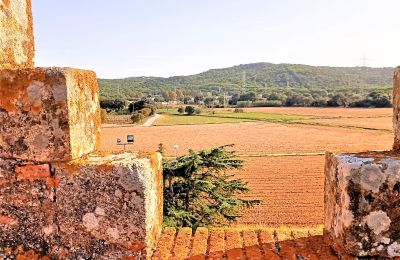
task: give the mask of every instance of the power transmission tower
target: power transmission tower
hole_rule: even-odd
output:
[[[367,84],[366,81],[367,83],[367,70],[368,62],[369,58],[368,60],[366,53],[364,52],[362,57],[361,59],[362,73],[361,77],[362,81],[361,85],[364,86],[368,85]]]
[[[242,91],[240,92],[244,92],[246,87],[246,71],[242,71]]]
[[[225,109],[226,105],[226,92],[224,92],[224,104],[223,106]]]

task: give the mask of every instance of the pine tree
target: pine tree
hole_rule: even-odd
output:
[[[226,150],[227,146],[222,146],[209,150],[205,150],[197,152],[190,150],[189,154],[170,160],[164,161],[164,222],[166,226],[185,227],[214,226],[223,225],[235,220],[241,216],[241,211],[245,208],[249,208],[261,202],[258,200],[247,200],[239,197],[249,191],[247,183],[226,173],[227,170],[238,169],[243,166],[243,161],[236,158],[236,152]]]

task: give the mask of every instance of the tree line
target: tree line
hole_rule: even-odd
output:
[[[211,70],[195,75],[165,78],[151,77],[135,77],[123,79],[99,79],[102,100],[150,100],[154,102],[181,102],[185,104],[202,104],[215,107],[227,105],[240,106],[330,106],[361,107],[385,107],[390,106],[392,84],[393,68],[378,68],[356,67],[349,68],[327,67],[316,67],[304,65],[288,64],[257,63],[236,66],[228,68]]]

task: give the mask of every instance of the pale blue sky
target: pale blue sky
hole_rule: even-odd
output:
[[[36,48],[36,66],[65,66],[90,69],[95,70],[100,78],[115,78],[133,76],[165,76],[194,74],[210,69],[255,62],[296,63],[315,65],[344,66],[356,66],[362,64],[361,58],[366,52],[369,67],[395,66],[400,64],[400,0],[221,0],[70,0],[33,0]]]

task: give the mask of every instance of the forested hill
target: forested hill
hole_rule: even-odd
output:
[[[221,69],[213,69],[199,74],[187,76],[176,76],[167,78],[155,77],[134,77],[122,79],[99,79],[102,99],[108,99],[140,97],[150,95],[161,95],[163,92],[178,89],[182,91],[188,91],[213,92],[221,90],[232,94],[232,92],[254,92],[260,94],[278,89],[305,90],[325,90],[328,92],[333,92],[360,89],[359,90],[387,88],[392,84],[393,68],[346,67],[313,66],[292,64],[255,63],[251,64],[240,65]]]

